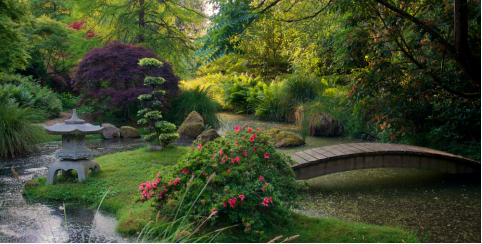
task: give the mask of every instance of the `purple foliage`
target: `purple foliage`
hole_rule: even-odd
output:
[[[84,104],[102,104],[104,108],[111,110],[116,107],[117,112],[125,108],[134,101],[137,101],[138,96],[142,94],[150,94],[153,89],[144,85],[144,79],[146,75],[165,78],[165,82],[161,88],[167,93],[161,99],[164,106],[161,112],[167,112],[171,105],[168,100],[177,98],[180,93],[178,85],[180,78],[175,75],[171,65],[165,61],[157,57],[155,53],[148,49],[143,47],[130,44],[126,45],[116,41],[111,44],[105,46],[101,48],[96,48],[87,53],[74,71],[72,82],[74,89],[80,91],[86,91],[79,103]],[[138,65],[139,60],[143,58],[155,58],[159,60],[164,64],[162,68],[142,67]],[[97,106],[97,113],[102,113],[101,106]]]

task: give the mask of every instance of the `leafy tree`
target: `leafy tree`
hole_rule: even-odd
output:
[[[194,39],[200,32],[200,25],[205,21],[205,17],[202,13],[203,6],[196,1],[169,0],[165,1],[139,0],[131,0],[120,3],[112,0],[106,0],[96,1],[85,0],[76,2],[74,10],[74,15],[79,19],[85,19],[91,26],[96,28],[99,32],[104,34],[101,37],[103,41],[108,42],[112,40],[119,40],[125,43],[136,43],[151,48],[157,54],[174,64],[175,69],[178,74],[186,74],[194,67],[190,60],[190,57],[194,48]]]
[[[138,100],[139,95],[151,93],[154,88],[144,86],[144,79],[146,76],[157,77],[162,77],[165,81],[161,86],[166,92],[159,100],[162,105],[161,111],[166,113],[171,106],[169,100],[176,98],[179,94],[179,90],[178,83],[180,79],[174,73],[170,64],[157,57],[151,50],[143,47],[130,44],[122,44],[119,40],[112,43],[101,48],[96,48],[86,54],[74,72],[73,83],[76,90],[83,91],[84,93],[79,103],[91,106],[95,109],[97,115],[109,110],[122,111],[125,118],[128,118],[129,110],[129,105]],[[158,60],[164,64],[159,68],[149,68],[138,65],[139,60],[145,58],[153,58]]]
[[[163,77],[146,77],[144,80],[144,85],[152,88],[152,92],[149,94],[143,94],[138,97],[144,104],[143,109],[138,111],[138,115],[143,115],[143,119],[138,120],[138,125],[150,125],[146,128],[149,131],[155,132],[145,137],[144,139],[149,142],[156,141],[158,145],[166,146],[171,142],[180,137],[179,134],[175,133],[177,127],[173,124],[165,121],[161,121],[162,117],[161,112],[157,111],[163,106],[161,100],[161,99],[165,93],[165,91],[159,89],[165,81]],[[144,58],[139,61],[139,65],[143,67],[156,68],[161,68],[164,64],[155,58]]]
[[[70,17],[72,5],[71,1],[61,0],[28,0],[27,3],[29,4],[32,15],[36,17],[47,16],[52,19],[57,21],[66,19]]]
[[[29,56],[27,52],[27,44],[26,39],[21,30],[21,26],[28,24],[28,17],[29,17],[26,6],[14,0],[0,0],[0,42],[3,45],[0,45],[0,71],[11,71],[17,68],[25,69],[25,65]]]

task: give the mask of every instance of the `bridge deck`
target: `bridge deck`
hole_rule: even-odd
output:
[[[306,179],[326,174],[357,169],[385,167],[401,167],[431,169],[451,173],[461,173],[480,172],[480,163],[476,161],[445,152],[432,149],[408,145],[384,143],[352,143],[348,144],[341,144],[311,149],[291,154],[292,159],[298,163],[291,166],[297,175],[297,179]],[[336,165],[332,163],[336,161]]]

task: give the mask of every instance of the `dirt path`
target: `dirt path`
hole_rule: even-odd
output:
[[[62,123],[66,120],[71,118],[72,117],[72,113],[70,112],[62,112],[60,113],[61,117],[60,118],[50,119],[52,120],[47,120],[42,123],[36,125],[43,125],[49,126],[53,125],[57,123]]]

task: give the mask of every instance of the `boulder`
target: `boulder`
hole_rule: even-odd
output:
[[[213,129],[208,129],[210,130],[203,131],[197,138],[197,142],[201,143],[203,145],[207,143],[209,141],[211,141],[221,136]]]
[[[274,147],[278,148],[283,147],[293,147],[298,146],[306,144],[305,143],[302,138],[298,135],[294,133],[277,129],[270,129],[266,131],[265,130],[265,134],[271,137],[271,141],[273,142]]]
[[[100,126],[104,128],[102,132],[102,134],[103,138],[106,139],[120,138],[120,132],[118,128],[113,125],[108,123],[105,123]]]
[[[139,132],[135,128],[128,126],[122,126],[120,129],[120,133],[121,137],[126,138],[140,138],[141,136]]]
[[[162,151],[163,149],[163,147],[162,146],[152,145],[150,147],[149,145],[148,151]]]
[[[343,125],[335,118],[329,114],[327,113],[318,113],[313,116],[310,120],[309,129],[309,135],[312,136],[323,136],[327,137],[340,136],[343,132]]]
[[[203,132],[204,128],[204,123],[203,119],[201,115],[195,111],[192,111],[179,127],[177,131],[180,140],[194,140]]]

